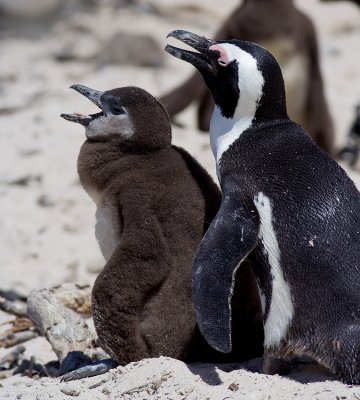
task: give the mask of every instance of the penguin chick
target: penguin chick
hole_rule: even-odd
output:
[[[92,302],[94,323],[102,346],[113,359],[122,364],[146,358],[163,355],[183,360],[215,360],[246,359],[262,355],[263,335],[261,309],[254,276],[249,266],[242,280],[247,286],[238,290],[243,299],[240,317],[234,320],[234,327],[248,344],[244,348],[239,346],[230,357],[214,352],[197,331],[191,292],[192,263],[196,249],[219,207],[221,200],[220,191],[208,174],[185,150],[171,145],[171,127],[168,115],[161,103],[144,90],[134,87],[125,87],[102,92],[79,85],[72,85],[74,89],[88,98],[100,108],[101,112],[92,115],[74,114],[62,114],[63,118],[84,125],[87,139],[81,149],[78,159],[78,173],[82,185],[97,205],[95,233],[106,263],[96,280],[92,292]]]
[[[286,108],[285,91],[281,70],[275,58],[265,49],[253,43],[235,40],[227,41],[213,41],[179,29],[168,34],[193,47],[197,52],[185,50],[168,45],[166,49],[169,53],[194,65],[202,74],[216,104],[210,127],[210,139],[223,194],[220,210],[202,240],[195,257],[193,272],[193,296],[199,328],[210,344],[220,351],[230,351],[232,344],[230,319],[233,314],[230,303],[234,273],[242,268],[243,262],[249,255],[255,259],[254,268],[260,294],[264,318],[264,351],[267,356],[286,358],[292,354],[309,356],[331,369],[343,381],[350,384],[360,384],[360,195],[354,184],[339,165],[325,152],[319,148],[300,126],[289,119]]]
[[[291,118],[302,126],[318,144],[330,154],[334,156],[334,133],[333,124],[325,97],[319,59],[316,31],[310,18],[297,9],[292,0],[247,0],[238,7],[223,24],[215,36],[215,40],[222,40],[239,39],[254,42],[268,49],[278,60],[283,70],[288,102],[288,111]],[[198,106],[197,116],[199,129],[208,132],[211,117],[214,107],[214,102],[211,95],[204,85],[200,74],[197,72],[177,88],[162,97],[161,101],[165,106],[172,117],[181,111],[191,103],[197,100]]]

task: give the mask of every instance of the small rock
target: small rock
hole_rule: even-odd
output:
[[[41,194],[37,200],[37,204],[42,207],[53,207],[55,204],[55,202],[46,195],[44,194]]]
[[[60,390],[63,393],[70,396],[79,396],[81,392],[80,390],[73,385],[66,384],[66,386],[61,387]]]
[[[19,154],[24,157],[29,157],[40,154],[42,150],[35,148],[31,149],[27,149],[19,150]]]
[[[42,180],[42,176],[40,175],[26,175],[15,179],[8,182],[9,185],[22,186],[29,186],[30,183],[35,182],[40,183]]]
[[[102,391],[102,393],[108,396],[111,394],[110,390],[107,388],[103,388]]]
[[[87,272],[91,273],[92,274],[96,274],[100,273],[100,272],[103,268],[103,264],[97,263],[98,264],[93,263],[91,264],[89,264],[86,268]]]
[[[239,384],[233,382],[233,383],[230,384],[228,388],[230,390],[236,392],[234,391],[238,391],[239,387]]]
[[[68,223],[67,223],[63,225],[63,230],[68,233],[77,233],[78,231],[78,227],[72,224]]]

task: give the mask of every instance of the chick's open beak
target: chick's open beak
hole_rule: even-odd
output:
[[[101,101],[101,96],[105,93],[79,84],[75,84],[70,87],[86,97],[102,110],[101,112],[94,114],[89,115],[80,113],[66,114],[61,114],[61,117],[69,121],[79,123],[85,126],[89,124],[91,121],[100,116],[106,115],[104,108]]]

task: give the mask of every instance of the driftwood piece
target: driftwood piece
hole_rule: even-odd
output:
[[[15,320],[11,321],[12,326],[11,328],[11,332],[16,333],[14,332],[18,332],[30,330],[34,330],[34,328],[35,328],[33,323],[29,318],[25,317],[17,317]]]
[[[52,296],[60,303],[66,307],[69,308],[78,313],[90,316],[91,314],[91,289],[89,285],[82,285],[69,283],[65,283],[54,287],[49,290]]]
[[[19,316],[26,316],[27,311],[27,307],[25,302],[17,300],[9,300],[4,298],[0,296],[0,309],[8,313],[10,313]]]
[[[94,330],[90,327],[85,319],[71,309],[67,308],[64,304],[79,304],[79,297],[90,298],[90,287],[82,288],[72,285],[73,291],[69,285],[65,285],[65,289],[61,286],[49,289],[44,289],[31,292],[28,299],[28,315],[40,331],[48,340],[61,363],[65,360],[69,353],[87,353],[89,349],[93,347],[96,337]],[[85,301],[80,303],[85,304]]]
[[[8,353],[3,357],[0,360],[0,370],[6,370],[10,369],[16,365],[17,365],[21,356],[25,351],[25,347],[21,345],[19,346],[18,346],[13,350]]]
[[[38,336],[37,332],[32,331],[28,330],[26,331],[22,331],[13,333],[9,333],[9,334],[2,338],[0,338],[0,347],[8,348],[25,342]]]

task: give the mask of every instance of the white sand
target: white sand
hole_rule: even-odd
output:
[[[177,28],[189,29],[202,34],[210,35],[238,2],[234,0],[223,2],[204,0],[195,2],[203,11],[194,14],[181,7],[172,18],[170,12],[173,6],[191,5],[191,1],[175,1],[155,0],[155,4],[161,5],[168,16],[164,17],[121,10],[114,11],[104,3],[96,15],[82,13],[55,23],[51,28],[37,27],[42,33],[38,39],[15,34],[18,30],[27,32],[25,23],[18,23],[9,30],[6,39],[0,41],[1,62],[0,67],[0,201],[1,207],[0,230],[0,289],[13,290],[26,294],[32,289],[46,287],[66,281],[91,284],[104,263],[94,237],[94,205],[79,185],[76,170],[76,161],[80,146],[84,139],[83,127],[62,120],[59,115],[64,112],[96,110],[89,102],[67,88],[74,83],[81,83],[100,90],[121,86],[134,85],[142,87],[155,95],[162,94],[193,72],[192,67],[165,54],[166,67],[162,69],[110,66],[95,69],[94,63],[77,61],[62,63],[56,61],[53,56],[66,46],[74,46],[78,53],[85,56],[95,54],[106,39],[119,30],[152,34],[164,48],[166,33]],[[347,386],[335,381],[326,381],[327,375],[311,366],[290,375],[291,379],[257,374],[242,370],[227,373],[205,365],[190,370],[181,362],[166,358],[147,360],[119,369],[104,376],[67,384],[60,384],[59,380],[47,378],[36,381],[17,376],[0,381],[0,398],[22,399],[64,399],[73,396],[84,399],[122,398],[127,399],[226,399],[290,399],[294,398],[335,399],[360,399],[360,388]],[[359,61],[360,39],[360,9],[351,3],[343,2],[324,4],[314,0],[298,0],[297,4],[311,16],[318,30],[323,71],[329,103],[337,129],[337,145],[341,145],[353,116],[353,108],[360,100],[360,74]],[[185,111],[178,119],[186,125],[184,129],[174,128],[174,142],[186,148],[215,176],[214,166],[207,135],[196,132],[194,120],[194,107]],[[46,362],[52,355],[42,337],[27,343],[27,355],[36,354],[39,361]],[[234,392],[227,389],[230,383],[238,383],[239,389]],[[23,178],[28,181],[24,187],[12,183]],[[104,383],[92,390],[88,387],[104,379]],[[352,178],[359,184],[359,174],[351,172]],[[158,386],[162,376],[164,380],[156,391],[152,385]],[[0,356],[6,352],[0,348]],[[215,385],[220,378],[222,384]]]

